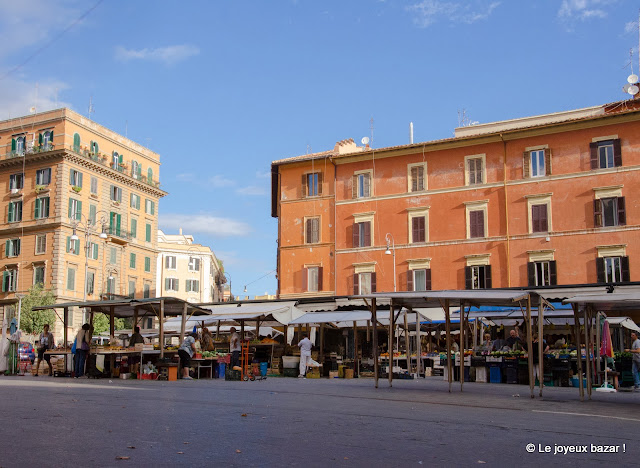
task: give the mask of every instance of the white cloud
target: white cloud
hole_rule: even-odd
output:
[[[208,181],[211,186],[215,188],[221,188],[234,186],[236,184],[235,181],[226,178],[220,175],[216,175],[214,176],[209,178]]]
[[[236,190],[238,194],[253,196],[258,196],[267,195],[267,191],[264,187],[256,186],[246,186],[248,187],[243,187]]]
[[[35,106],[38,113],[56,108],[67,107],[71,107],[71,105],[63,101],[59,101],[57,97],[60,92],[68,88],[66,83],[52,79],[45,79],[35,83],[13,78],[10,76],[1,81],[0,92],[0,120],[27,115],[31,107]]]
[[[186,181],[184,182],[193,181],[195,178],[195,174],[191,173],[182,173],[176,175],[176,179],[180,181]]]
[[[497,1],[489,2],[482,0],[472,0],[463,4],[451,1],[431,0],[423,0],[420,2],[406,7],[407,11],[415,13],[414,23],[421,27],[427,27],[439,20],[442,20],[454,23],[462,23],[471,24],[478,21],[487,19],[491,14],[501,3]]]
[[[577,20],[583,21],[594,18],[601,19],[607,17],[607,12],[602,8],[616,1],[617,0],[563,0],[557,14],[559,18],[566,21]]]
[[[625,24],[625,33],[630,33],[639,31],[638,30],[638,22],[636,21],[632,22],[629,22]]]
[[[224,237],[248,235],[251,229],[249,225],[243,222],[228,218],[219,217],[203,214],[168,214],[161,214],[159,222],[161,229],[174,230],[181,228],[188,233],[198,233]]]
[[[146,60],[164,63],[166,65],[171,65],[197,55],[201,52],[198,47],[186,44],[184,45],[176,45],[151,49],[147,48],[141,49],[130,49],[120,46],[116,48],[115,55],[116,59],[121,61],[142,60]]]
[[[261,172],[262,171],[257,171],[256,174],[256,178],[262,179],[263,178],[270,178],[271,176],[271,171],[267,171]]]

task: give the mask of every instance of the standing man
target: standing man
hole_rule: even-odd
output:
[[[310,363],[311,359],[311,354],[312,342],[307,338],[309,337],[305,334],[302,335],[303,339],[298,343],[300,350],[299,378],[306,378],[306,374],[307,368]]]
[[[230,367],[232,370],[235,366],[239,366],[240,362],[240,357],[241,347],[240,338],[237,332],[235,327],[231,327],[230,347],[231,357]]]
[[[53,376],[52,375],[51,355],[45,355],[46,351],[54,348],[54,339],[53,335],[49,331],[49,324],[44,324],[42,332],[39,337],[38,353],[37,358],[36,371],[35,376],[38,376],[38,373],[41,362],[43,358],[48,365],[49,371],[49,376]]]
[[[631,333],[632,345],[631,349],[627,349],[624,351],[633,353],[632,364],[632,371],[634,379],[634,389],[636,390],[640,389],[640,339],[638,339],[638,334],[634,332]]]

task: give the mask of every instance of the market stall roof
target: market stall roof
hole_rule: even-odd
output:
[[[275,321],[279,324],[287,325],[294,319],[304,314],[295,307],[296,301],[266,301],[264,302],[254,302],[248,303],[240,302],[236,304],[202,304],[201,307],[206,310],[210,315],[207,319],[209,325],[217,324],[218,321],[229,324],[234,324],[240,321],[255,320],[259,320],[267,322],[271,322]]]
[[[392,301],[392,305],[397,306],[402,306],[410,309],[429,307],[433,308],[441,306],[441,301],[449,300],[452,306],[459,306],[464,303],[465,304],[474,306],[491,305],[500,305],[507,306],[512,305],[516,302],[527,299],[529,291],[505,290],[443,290],[441,291],[397,292],[371,293],[373,294],[355,296],[355,298],[360,298],[368,300],[377,299],[388,299]]]
[[[110,315],[112,310],[115,318],[127,318],[134,317],[134,313],[137,308],[139,317],[150,316],[158,316],[161,301],[164,301],[164,316],[178,316],[182,314],[186,305],[187,315],[206,315],[210,312],[196,305],[175,297],[158,297],[160,298],[140,299],[125,299],[98,301],[59,303],[45,306],[34,306],[33,310],[61,309],[74,307],[87,308],[94,312],[99,312]]]
[[[574,296],[562,301],[566,304],[575,304],[580,307],[591,306],[597,310],[603,312],[608,316],[627,316],[636,321],[640,321],[640,292],[615,292],[613,293],[587,294]]]

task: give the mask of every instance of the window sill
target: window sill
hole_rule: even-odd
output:
[[[17,191],[11,190],[9,194],[10,198],[20,198],[23,196],[22,189],[18,189]]]
[[[99,198],[98,194],[92,193],[90,193],[90,197],[97,200]]]

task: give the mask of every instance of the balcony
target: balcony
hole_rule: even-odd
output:
[[[76,154],[91,160],[105,167],[128,176],[135,180],[155,188],[160,189],[160,182],[157,180],[149,179],[144,175],[139,175],[131,170],[126,163],[114,165],[106,154],[94,153],[87,148],[73,145],[55,145],[50,143],[46,145],[38,145],[28,146],[25,150],[19,151],[6,151],[4,159],[13,159],[22,157],[33,154],[44,153],[56,150],[66,149]]]
[[[105,232],[108,236],[112,238],[112,241],[116,243],[125,244],[131,241],[132,237],[131,232],[128,231],[122,228],[115,227],[111,226],[105,226]]]

